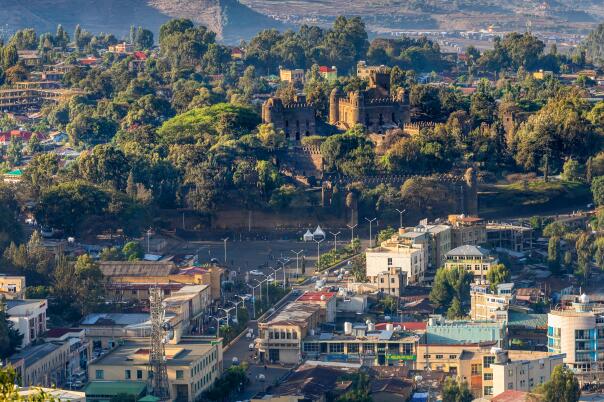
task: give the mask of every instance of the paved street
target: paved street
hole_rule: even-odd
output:
[[[229,368],[233,363],[233,357],[237,357],[240,363],[247,361],[249,365],[248,374],[250,382],[247,388],[240,394],[235,397],[235,400],[243,400],[250,399],[259,392],[263,392],[269,387],[275,385],[278,379],[284,376],[291,368],[286,367],[279,365],[266,365],[262,364],[257,360],[253,359],[253,352],[249,350],[249,346],[258,335],[258,321],[249,321],[247,328],[254,330],[254,336],[251,340],[243,336],[231,345],[229,349],[225,351],[223,356],[225,369]],[[280,310],[287,304],[296,299],[299,295],[292,292],[288,296],[282,303],[277,306],[272,314],[273,315]],[[265,378],[264,382],[258,379],[258,374],[263,374]]]

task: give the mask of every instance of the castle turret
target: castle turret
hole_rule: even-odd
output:
[[[363,116],[364,104],[364,96],[363,92],[357,90],[350,94],[350,103],[354,106],[351,111],[351,119],[354,124],[362,123],[361,117]]]
[[[342,91],[337,87],[331,91],[330,96],[330,103],[329,124],[336,125],[340,121],[339,110],[339,101],[342,96]]]
[[[262,115],[263,123],[267,124],[270,123],[275,123],[283,109],[283,104],[280,98],[272,97],[265,101],[262,107]]]

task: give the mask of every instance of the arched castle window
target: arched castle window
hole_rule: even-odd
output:
[[[379,125],[383,125],[383,116],[381,112],[379,115]]]
[[[395,113],[392,113],[392,121],[393,123],[397,123],[396,118],[396,117]]]
[[[285,120],[285,127],[288,128],[289,126],[289,121],[287,120]]]

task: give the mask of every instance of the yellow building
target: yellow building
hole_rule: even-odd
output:
[[[451,269],[460,268],[465,270],[474,276],[474,280],[478,282],[485,281],[490,268],[498,263],[498,260],[490,255],[489,251],[479,246],[467,245],[462,245],[448,252],[445,257],[445,269]]]
[[[14,276],[0,275],[0,294],[6,299],[23,299],[26,286],[26,280],[24,276]]]
[[[280,80],[288,83],[295,82],[304,82],[305,78],[305,73],[303,69],[288,69],[280,68],[279,71]]]
[[[528,392],[534,390],[534,388],[550,380],[553,371],[555,367],[563,365],[564,354],[550,354],[546,352],[532,351],[510,351],[498,356],[494,364],[492,364],[493,378],[493,395],[497,395],[508,390],[514,390]]]
[[[514,299],[511,289],[514,284],[501,284],[498,288],[496,292],[491,292],[488,285],[473,285],[470,292],[471,302],[471,307],[470,316],[472,320],[485,320],[508,321],[508,311],[510,303]]]
[[[165,348],[169,391],[171,401],[194,401],[198,399],[203,391],[207,390],[221,374],[223,366],[222,357],[222,339],[215,342],[207,338],[195,337],[184,337],[177,345],[167,344]],[[148,381],[150,373],[149,358],[149,341],[146,337],[134,340],[128,340],[110,352],[89,364],[89,379],[94,382],[99,381],[120,381],[140,383]]]
[[[188,285],[209,285],[212,299],[213,301],[220,300],[221,294],[221,280],[224,270],[217,266],[179,268],[172,262],[132,261],[102,261],[99,265],[104,277],[108,279],[107,289],[110,297],[115,301],[134,300],[147,304],[149,298],[149,287],[158,286],[163,291],[163,297],[167,297]]]
[[[22,386],[43,386],[47,387],[63,383],[67,378],[67,371],[70,355],[70,341],[64,342],[48,342],[24,348],[20,351],[12,356],[8,359],[10,364],[15,370]]]
[[[274,317],[267,322],[263,322],[259,323],[259,335],[255,342],[260,354],[261,359],[265,359],[269,361],[290,364],[295,364],[299,362],[301,357],[300,353],[302,341],[309,334],[314,333],[322,322],[322,307],[317,304],[311,304],[300,302],[295,302],[289,304]]]

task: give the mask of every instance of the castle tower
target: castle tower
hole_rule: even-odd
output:
[[[330,101],[329,123],[332,125],[336,125],[340,121],[339,110],[339,101],[342,95],[342,91],[337,87],[332,90],[330,94],[330,98],[329,103]]]

